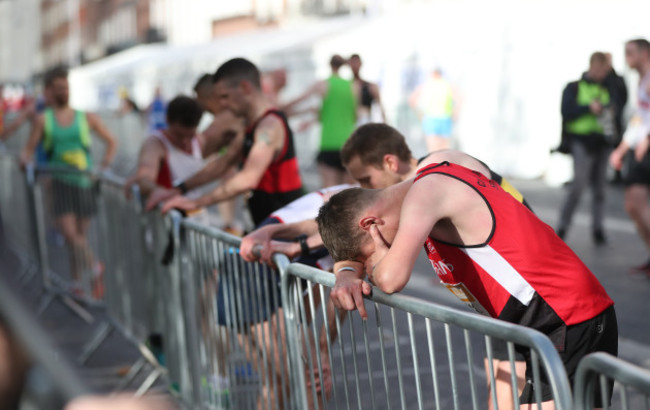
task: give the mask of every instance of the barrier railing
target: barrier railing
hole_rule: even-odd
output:
[[[425,403],[435,402],[435,408],[485,408],[487,400],[485,373],[482,367],[485,356],[492,363],[492,342],[496,339],[507,340],[513,385],[516,386],[514,356],[515,344],[530,349],[533,380],[539,382],[543,370],[552,389],[556,409],[570,409],[572,404],[568,380],[558,353],[547,337],[535,330],[429,303],[402,295],[387,295],[375,289],[369,298],[374,308],[369,309],[369,320],[360,320],[358,315],[351,315],[344,326],[344,316],[325,303],[317,302],[326,300],[326,291],[334,285],[334,275],[298,264],[291,264],[283,287],[288,294],[291,315],[287,317],[287,325],[306,342],[291,345],[293,361],[305,363],[307,371],[298,374],[307,381],[297,386],[309,386],[303,397],[305,407],[336,408],[425,408]],[[492,398],[496,396],[494,372],[488,367]],[[515,408],[519,408],[519,398],[515,387],[513,397]],[[535,403],[542,403],[541,393],[536,390]],[[418,346],[417,340],[427,339],[426,346]]]
[[[497,395],[495,370],[492,366],[495,342],[505,340],[511,379],[511,405],[519,406],[515,351],[528,352],[533,367],[529,371],[536,383],[542,378],[550,384],[556,409],[572,408],[571,393],[562,362],[548,338],[535,330],[429,303],[401,295],[387,295],[377,290],[368,298],[370,319],[362,321],[357,314],[347,315],[332,308],[328,294],[335,281],[333,274],[290,262],[284,255],[274,255],[276,268],[243,261],[238,252],[240,239],[202,223],[200,217],[182,218],[176,211],[167,216],[142,211],[137,190],[130,201],[124,197],[122,180],[106,174],[101,176],[40,167],[25,178],[16,164],[0,156],[0,177],[11,182],[11,189],[0,186],[1,215],[8,234],[38,262],[45,288],[56,295],[106,307],[109,319],[100,325],[79,359],[84,363],[116,328],[139,348],[143,356],[132,366],[121,387],[126,387],[147,364],[152,366],[137,394],[145,392],[165,372],[173,389],[188,408],[224,409],[382,408],[425,408],[430,401],[438,408],[480,408]],[[61,209],[80,215],[89,233],[82,239],[62,235]],[[650,381],[618,372],[604,374],[647,393]],[[591,359],[586,364],[604,372],[610,368]],[[145,343],[155,338],[163,342],[155,348]],[[98,262],[103,262],[103,276],[94,269]],[[78,190],[60,185],[67,182],[77,183]],[[542,402],[540,391],[534,391],[535,403]],[[588,403],[578,396],[575,403]]]
[[[81,301],[88,305],[101,305],[103,298],[103,273],[104,269],[101,245],[103,240],[98,216],[102,213],[101,207],[105,204],[99,198],[101,181],[98,175],[68,167],[54,166],[38,166],[27,170],[33,217],[36,224],[36,234],[39,264],[47,296],[40,305],[39,313],[45,311],[52,301],[58,297],[88,323],[93,323],[93,317],[89,312],[73,300]]]
[[[100,297],[106,308],[108,318],[97,327],[94,335],[84,348],[79,358],[80,363],[85,363],[109,336],[113,330],[117,330],[137,347],[141,354],[139,358],[129,369],[116,390],[125,389],[148,364],[152,368],[136,392],[137,395],[144,393],[165,370],[160,361],[162,351],[160,346],[147,346],[146,343],[163,330],[163,315],[159,314],[160,296],[159,277],[162,273],[163,268],[156,256],[156,251],[166,239],[162,216],[154,214],[142,214],[140,207],[140,200],[137,190],[130,200],[125,198],[124,181],[120,178],[106,174],[101,179],[101,188],[97,193],[100,206],[96,223],[101,234],[95,246],[101,259],[102,272],[89,272],[93,281],[92,296],[96,299]]]
[[[36,225],[33,216],[33,202],[26,175],[21,169],[16,159],[7,155],[0,154],[0,205],[2,224],[6,237],[12,240],[7,244],[20,254],[25,266],[31,266],[28,277],[38,272],[38,266],[34,265],[39,259],[37,241]]]
[[[609,389],[614,388],[614,396],[611,405],[605,396],[601,397],[603,409],[610,409],[612,404],[618,404],[613,408],[620,408],[624,410],[633,409],[650,409],[650,371],[641,368],[605,353],[593,353],[583,358],[579,364],[576,375],[575,390],[575,410],[589,410],[594,408],[594,393],[596,385],[599,384],[601,393],[606,393]]]
[[[188,338],[187,353],[191,363],[195,405],[202,408],[271,409],[284,409],[291,405],[288,361],[285,349],[288,343],[284,334],[284,321],[280,288],[280,272],[260,263],[245,262],[239,255],[240,239],[217,229],[204,225],[191,217],[181,222],[181,243],[179,257],[183,273],[183,310],[188,314],[185,318]]]

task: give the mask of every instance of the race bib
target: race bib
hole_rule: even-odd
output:
[[[443,285],[464,303],[469,307],[474,310],[478,313],[483,315],[490,316],[487,310],[482,306],[465,285],[461,282],[455,284],[451,284],[440,281]]]
[[[80,170],[85,170],[88,168],[88,164],[87,157],[85,151],[81,150],[77,150],[73,151],[64,152],[61,157],[63,162]]]

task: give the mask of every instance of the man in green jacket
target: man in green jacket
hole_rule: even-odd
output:
[[[605,245],[606,239],[603,228],[606,176],[610,146],[608,137],[614,134],[614,113],[610,102],[611,95],[603,83],[609,69],[606,54],[597,51],[591,55],[589,69],[579,81],[569,83],[563,93],[561,106],[564,132],[569,139],[571,152],[574,160],[574,178],[561,209],[559,224],[557,228],[557,235],[564,239],[583,190],[590,182],[593,193],[592,212],[592,232],[594,243],[598,245]]]

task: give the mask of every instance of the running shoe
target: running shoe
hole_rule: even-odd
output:
[[[92,296],[95,300],[99,300],[103,299],[105,291],[103,277],[104,279],[104,275],[105,267],[103,263],[98,260],[93,267],[92,290]]]

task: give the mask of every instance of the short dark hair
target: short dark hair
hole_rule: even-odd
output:
[[[336,54],[331,57],[330,61],[330,65],[332,69],[337,69],[344,65],[345,63],[345,59],[341,56],[338,54]]]
[[[227,81],[231,84],[233,84],[243,80],[250,82],[256,89],[261,90],[261,86],[260,73],[255,64],[244,58],[234,58],[222,64],[217,70],[213,76],[213,83],[216,83],[220,81]]]
[[[198,94],[201,92],[205,89],[213,86],[213,75],[211,74],[206,73],[201,76],[197,81],[193,88],[194,92]]]
[[[370,165],[380,168],[383,166],[383,159],[386,154],[396,155],[402,161],[408,161],[412,158],[412,154],[402,134],[394,128],[388,125],[381,123],[369,123],[363,125],[356,129],[344,145],[341,151],[341,159],[343,164],[346,165],[356,156],[358,155],[363,165]]]
[[[44,77],[44,83],[45,87],[49,87],[53,84],[56,79],[62,78],[67,79],[68,75],[68,69],[64,66],[58,66],[53,68],[46,73]]]
[[[607,56],[602,52],[594,52],[590,57],[590,65],[597,64],[607,64]]]
[[[362,60],[361,59],[360,55],[355,53],[356,54],[352,54],[349,58],[349,60],[356,59]]]
[[[372,190],[360,188],[349,188],[334,195],[320,208],[317,218],[318,227],[323,243],[328,250],[334,261],[355,260],[359,258],[364,240],[365,233],[358,225],[359,216],[375,199],[379,190]]]
[[[633,39],[628,41],[627,43],[630,44],[635,44],[635,45],[640,51],[644,51],[650,54],[650,42],[647,40],[643,38],[636,38],[638,39]]]
[[[203,112],[197,101],[194,99],[183,95],[179,95],[170,101],[167,107],[166,119],[169,124],[174,123],[187,127],[196,127],[199,123]]]

